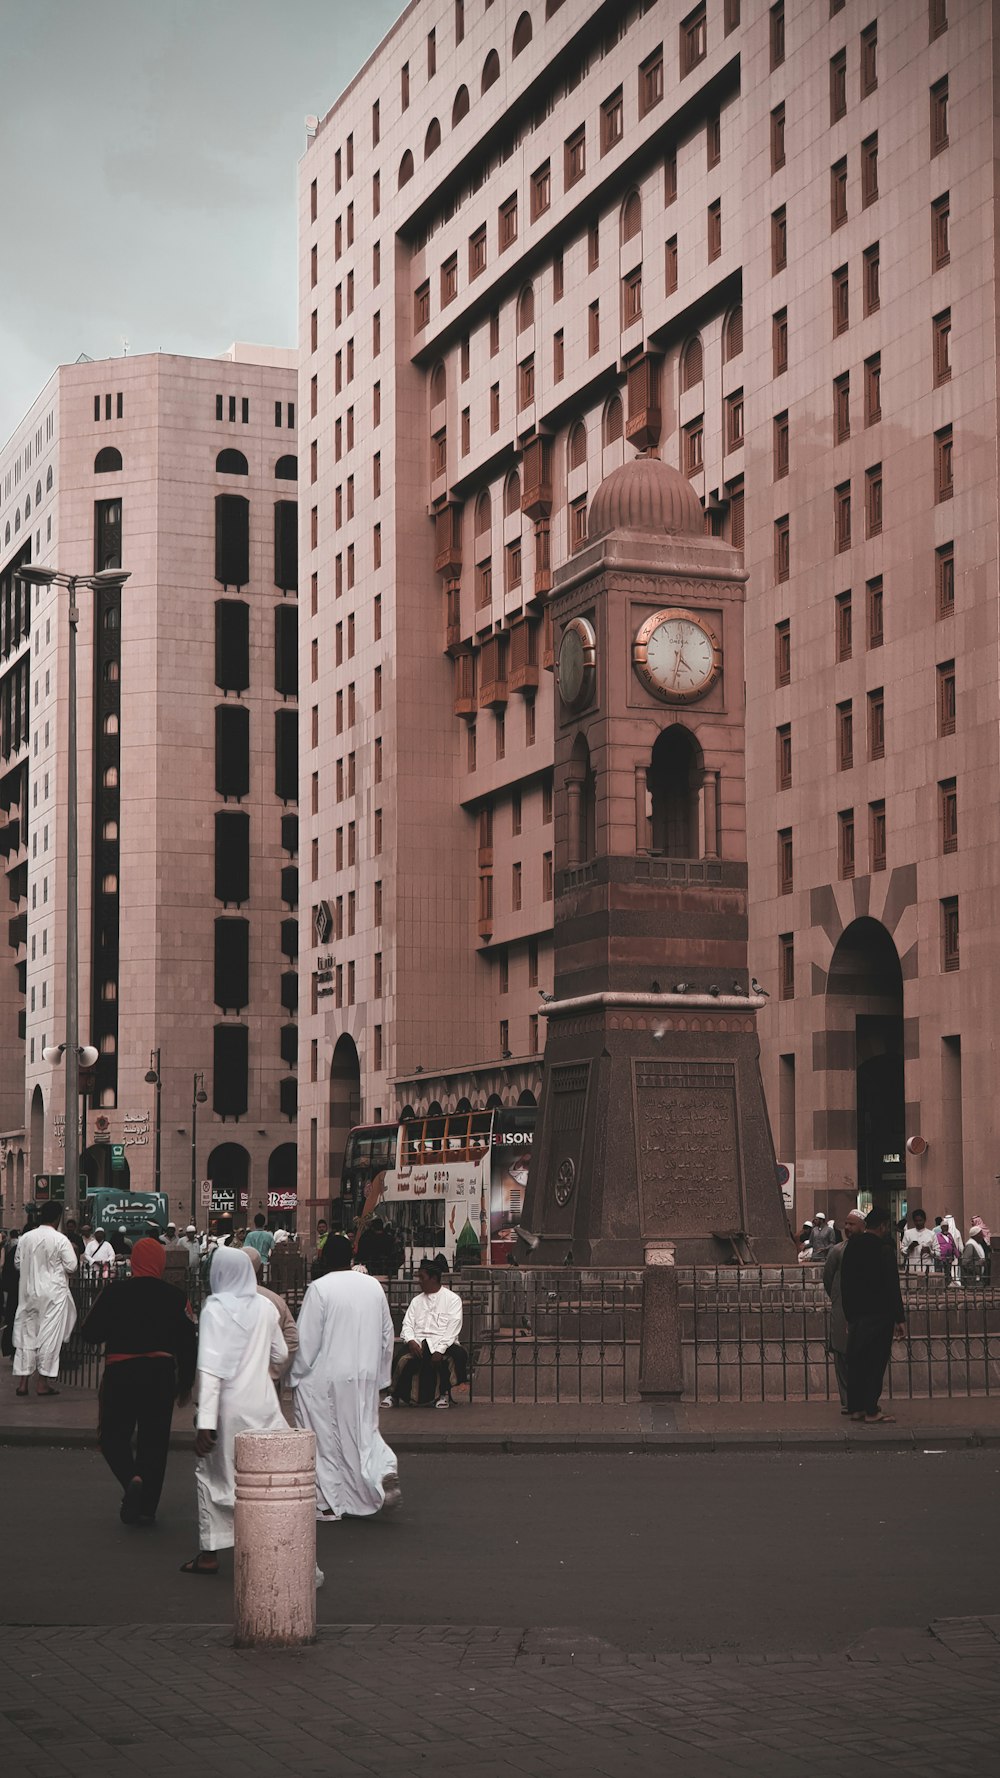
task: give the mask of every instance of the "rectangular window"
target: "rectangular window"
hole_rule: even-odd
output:
[[[677,158],[676,149],[670,148],[665,152],[664,167],[664,207],[669,207],[676,201],[678,192],[677,167]]]
[[[876,132],[864,140],[861,145],[861,172],[862,206],[867,207],[878,199],[878,137]]]
[[[951,499],[954,491],[953,472],[953,432],[950,424],[934,432],[934,443],[935,502],[939,503]]]
[[[838,812],[838,864],[839,876],[843,879],[853,878],[855,874],[855,825],[853,808]]]
[[[414,328],[418,331],[428,326],[430,319],[430,292],[429,281],[425,281],[416,289],[414,297]]]
[[[773,374],[776,376],[788,370],[788,335],[787,308],[782,308],[772,316],[772,340]]]
[[[680,70],[682,78],[690,73],[707,55],[707,46],[706,6],[703,1],[680,23]]]
[[[490,561],[486,561],[477,565],[476,576],[476,600],[477,608],[481,608],[490,604],[492,597],[492,565]]]
[[[939,782],[939,810],[942,853],[950,853],[957,851],[958,844],[957,821],[957,788],[956,779],[952,778]]]
[[[498,211],[498,251],[502,252],[516,241],[518,230],[517,195],[514,194],[501,204]]]
[[[706,144],[707,166],[709,171],[718,166],[721,160],[721,119],[718,113],[714,113],[708,120],[706,126]]]
[[[443,307],[455,299],[458,293],[457,255],[453,253],[442,265],[440,274],[441,282],[441,306]]]
[[[639,117],[643,117],[657,104],[662,101],[664,90],[664,75],[663,48],[661,43],[639,66]]]
[[[958,898],[953,896],[941,899],[942,940],[942,967],[945,972],[957,971],[960,965],[959,948],[959,919]]]
[[[489,344],[490,356],[498,355],[500,344],[500,317],[499,310],[495,310],[490,313],[489,332]]]
[[[622,88],[620,87],[601,104],[600,126],[601,154],[607,153],[623,139],[623,97]]]
[[[522,866],[519,861],[512,864],[512,877],[511,906],[514,911],[520,910],[522,905]]]
[[[860,90],[862,100],[876,90],[878,85],[877,60],[877,24],[873,22],[861,34],[860,81]]]
[[[834,380],[834,443],[838,444],[847,440],[850,435],[850,372],[845,372]]]
[[[951,541],[938,547],[935,551],[935,578],[937,613],[940,618],[950,616],[955,610],[955,578],[954,545]]]
[[[553,335],[553,381],[557,383],[563,381],[565,360],[564,355],[564,332],[560,330]]]
[[[853,640],[852,591],[846,591],[836,596],[835,612],[836,657],[838,661],[845,661],[852,657]]]
[[[871,538],[881,534],[883,522],[883,477],[881,464],[876,464],[865,471],[865,515],[866,537]]]
[[[588,270],[593,271],[598,268],[600,261],[600,228],[599,219],[592,222],[588,230]]]
[[[789,418],[787,410],[774,416],[773,425],[773,479],[780,479],[788,475],[789,469]]]
[[[522,576],[522,549],[521,542],[519,539],[507,544],[505,552],[506,588],[510,590],[520,587]]]
[[[832,166],[830,173],[831,195],[831,229],[836,230],[846,222],[848,214],[847,201],[847,160],[844,156]]]
[[[848,267],[844,265],[836,269],[832,275],[832,295],[833,333],[835,338],[846,331],[849,325],[849,284]]]
[[[622,279],[622,327],[627,328],[642,317],[642,272],[641,265]]]
[[[938,735],[943,737],[956,732],[956,677],[954,660],[949,660],[938,664],[936,671],[937,681],[937,723]]]
[[[547,160],[531,177],[531,195],[530,202],[531,220],[536,220],[549,209],[551,202],[551,162]]]
[[[741,448],[744,442],[744,406],[743,389],[738,389],[726,397],[725,406],[725,426],[726,450],[731,451]]]
[[[487,263],[487,232],[484,224],[469,237],[469,278],[473,279],[485,270]]]
[[[772,174],[785,165],[786,154],[785,149],[785,103],[781,102],[770,112],[770,136],[771,168]]]
[[[778,886],[780,894],[791,894],[793,890],[793,846],[792,829],[779,830],[778,837]]]
[[[775,626],[775,682],[778,687],[790,684],[791,673],[790,619],[784,619]]]
[[[788,515],[784,515],[774,521],[774,565],[775,581],[780,582],[787,581],[790,573],[790,524]]]
[[[587,499],[585,495],[570,503],[568,511],[569,525],[569,546],[572,551],[581,546],[587,541]]]
[[[665,253],[665,290],[667,295],[674,294],[678,287],[678,248],[677,235],[666,240]]]
[[[787,224],[786,209],[784,205],[773,212],[771,218],[771,246],[772,274],[776,274],[787,267]]]
[[[933,317],[932,325],[933,375],[934,386],[938,386],[951,378],[950,344],[951,322],[951,312],[949,308]]]
[[[436,72],[436,29],[431,28],[427,36],[427,72],[428,78],[432,78]]]
[[[947,0],[929,0],[929,40],[933,41],[947,30],[948,21],[947,16]]]
[[[552,852],[545,852],[542,858],[542,889],[543,901],[551,901],[553,897],[553,856]]]
[[[864,366],[864,384],[865,422],[866,428],[881,421],[881,364],[880,353],[876,353],[866,360]]]
[[[700,472],[704,466],[704,425],[702,416],[684,426],[684,462],[685,472],[690,475]]]
[[[564,142],[564,188],[569,189],[583,178],[586,169],[585,126],[581,126]]]
[[[845,700],[836,706],[837,769],[841,771],[852,769],[854,763],[853,744],[853,700]]]
[[[784,0],[779,0],[770,8],[769,27],[770,66],[772,70],[783,64],[785,57],[785,23]]]
[[[835,515],[835,547],[838,553],[850,549],[852,540],[851,484],[847,482],[837,486],[834,491]]]
[[[792,733],[790,724],[785,724],[778,727],[776,731],[777,759],[777,788],[781,790],[792,787]]]
[[[494,383],[490,389],[490,433],[496,433],[500,427],[500,383]]]
[[[410,90],[409,63],[407,62],[402,65],[400,76],[401,108],[404,112],[408,108],[410,101]]]
[[[377,169],[372,178],[372,210],[373,218],[377,218],[380,213],[381,203],[381,194],[380,173]]]
[[[866,317],[878,311],[880,307],[880,248],[877,242],[864,251],[863,260],[863,312]]]
[[[932,270],[941,269],[950,262],[950,194],[946,193],[933,201],[931,208],[931,230]]]
[[[722,254],[722,237],[721,200],[717,200],[708,206],[707,217],[707,236],[708,258],[710,263]]]
[[[846,49],[842,49],[831,58],[829,67],[830,109],[830,121],[832,125],[846,115],[847,101]]]
[[[778,943],[779,949],[779,996],[783,1001],[794,998],[795,988],[794,936],[789,933],[779,935]]]
[[[505,740],[506,734],[505,713],[501,711],[496,714],[494,726],[495,736],[495,756],[498,761],[505,759]]]
[[[590,356],[598,353],[600,346],[600,309],[599,300],[589,304],[588,313],[588,344]]]
[[[949,144],[949,129],[948,106],[949,102],[948,77],[946,76],[930,87],[930,152],[933,157],[943,151]]]
[[[553,258],[552,275],[552,293],[553,301],[558,301],[562,299],[564,292],[564,260],[561,251]]]
[[[868,754],[870,761],[885,758],[885,712],[884,689],[878,688],[867,693],[868,743]]]
[[[372,108],[372,145],[377,146],[380,139],[380,102],[377,98],[373,103]]]
[[[869,804],[869,844],[870,868],[872,872],[886,871],[886,808],[883,799]]]

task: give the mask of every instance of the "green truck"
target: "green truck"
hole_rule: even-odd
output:
[[[133,1192],[125,1190],[97,1189],[87,1194],[82,1206],[82,1221],[94,1228],[101,1227],[107,1232],[124,1228],[128,1239],[133,1241],[151,1232],[149,1225],[154,1224],[160,1233],[164,1232],[168,1223],[169,1208],[166,1194],[158,1192]]]

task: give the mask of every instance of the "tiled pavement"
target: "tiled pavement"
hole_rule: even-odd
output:
[[[177,1778],[201,1767],[217,1778],[398,1778],[428,1772],[483,1778],[643,1778],[668,1772],[683,1778],[864,1778],[976,1778],[993,1768],[1000,1726],[1000,1622],[999,1618],[944,1619],[922,1631],[875,1634],[852,1652],[824,1656],[630,1655],[598,1640],[557,1631],[351,1626],[325,1629],[313,1648],[275,1653],[234,1651],[228,1628],[124,1626],[113,1629],[11,1629],[0,1633],[0,1761],[15,1778],[59,1778],[92,1772],[103,1778]]]

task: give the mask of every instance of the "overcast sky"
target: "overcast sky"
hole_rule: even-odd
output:
[[[0,0],[0,444],[6,440],[57,364],[74,361],[83,351],[96,358],[153,350],[214,356],[236,339],[287,346],[296,344],[296,165],[305,147],[304,118],[327,110],[404,7],[398,0]]]

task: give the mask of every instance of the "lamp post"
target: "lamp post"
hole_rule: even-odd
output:
[[[197,1071],[193,1073],[192,1096],[191,1157],[191,1222],[197,1226],[197,1206],[196,1202],[197,1180],[197,1106],[207,1101],[207,1094],[204,1088],[204,1072]]]
[[[150,1066],[144,1077],[146,1083],[155,1086],[154,1107],[154,1191],[159,1194],[161,1187],[161,1095],[160,1050],[157,1046],[150,1054]]]
[[[77,1197],[79,1186],[79,1141],[76,1145],[77,1159],[72,1176],[69,1170],[69,1142],[64,1128],[64,1203],[68,1214],[71,1209],[75,1215],[78,1211]],[[77,1095],[79,1090],[79,1071],[81,1067],[85,1070],[93,1068],[98,1059],[98,1051],[94,1046],[78,1046],[74,1058],[74,1071]],[[47,1046],[41,1051],[43,1061],[54,1066],[68,1056],[68,1044],[61,1043],[54,1046]],[[67,1083],[70,1076],[70,1066],[67,1059]],[[74,1126],[74,1135],[78,1134]],[[72,1196],[70,1185],[72,1178]]]
[[[67,663],[67,790],[65,991],[66,995],[66,1039],[62,1049],[66,1065],[66,1104],[64,1134],[64,1175],[67,1209],[78,1210],[79,1174],[79,1061],[78,854],[77,766],[77,701],[76,650],[79,613],[76,596],[79,585],[95,590],[123,586],[130,574],[119,569],[106,569],[89,576],[72,576],[48,567],[26,564],[18,571],[22,581],[30,587],[66,587],[68,594],[69,641]]]

